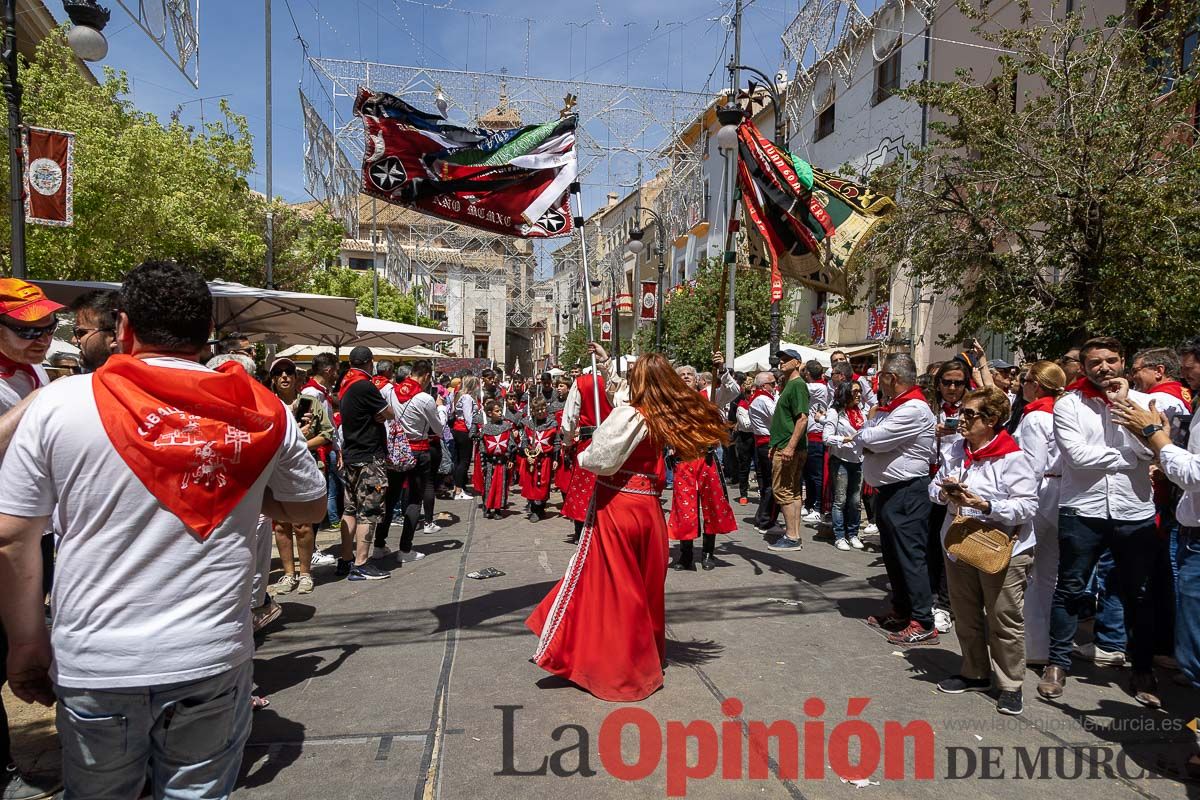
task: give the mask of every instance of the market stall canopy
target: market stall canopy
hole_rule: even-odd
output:
[[[747,373],[770,369],[770,344],[765,344],[736,358],[732,366],[733,370]],[[793,349],[802,355],[805,361],[816,360],[828,369],[831,365],[830,351],[821,351],[808,347],[786,342],[780,342],[779,349]]]
[[[381,359],[402,360],[431,359],[444,358],[445,354],[430,349],[422,346],[416,346],[403,349],[383,347],[374,347],[370,348],[376,362]],[[309,361],[318,353],[331,351],[329,346],[313,345],[295,345],[277,353],[277,357],[286,358],[301,361]],[[349,351],[344,349],[342,356],[347,357]]]
[[[357,335],[358,327],[354,299],[313,294],[262,289],[219,280],[208,282],[214,301],[214,329],[220,333],[236,332],[265,335],[279,341],[304,341],[351,340]],[[120,283],[88,281],[34,281],[52,299],[68,306],[83,294],[96,289],[120,290]]]

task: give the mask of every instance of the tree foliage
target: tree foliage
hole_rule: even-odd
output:
[[[559,363],[564,369],[568,369],[578,364],[582,366],[587,358],[587,348],[588,342],[586,325],[580,324],[571,329],[561,341]]]
[[[155,116],[137,110],[126,98],[128,86],[126,75],[106,68],[103,82],[96,87],[81,75],[61,30],[40,42],[36,59],[21,66],[23,120],[29,125],[74,131],[74,225],[68,229],[27,225],[27,265],[32,278],[118,280],[133,266],[147,259],[173,259],[196,266],[208,277],[264,286],[266,199],[252,192],[246,178],[254,165],[252,143],[246,119],[221,103],[221,118],[198,129],[173,120],[164,126]],[[308,273],[335,255],[342,234],[331,218],[321,213],[303,217],[275,200],[275,285],[293,289],[308,282]],[[0,232],[6,272],[11,272],[9,229]],[[7,160],[0,167],[7,188]]]
[[[683,284],[666,293],[664,300],[664,334],[663,349],[668,357],[680,364],[690,364],[701,370],[710,368],[714,343],[718,341],[724,346],[725,310],[722,300],[722,264],[720,258],[711,258],[700,267],[693,282]],[[734,356],[768,342],[770,325],[770,274],[764,270],[741,266],[737,271],[735,282],[735,354],[725,354],[727,361],[732,363]],[[638,330],[637,341],[640,353],[654,351],[655,326],[648,325]]]
[[[387,320],[436,328],[438,324],[435,320],[418,315],[414,298],[386,280],[381,278],[378,285],[379,303],[379,314],[374,313],[374,297],[373,278],[370,272],[341,267],[332,267],[313,273],[305,290],[313,293],[352,298],[356,300],[356,309],[359,314]]]
[[[987,330],[1004,334],[1028,354],[1056,354],[1089,335],[1115,334],[1132,347],[1154,342],[1170,343],[1200,327],[1200,294],[1195,289],[1195,265],[1200,258],[1200,206],[1194,201],[1200,175],[1195,118],[1199,89],[1196,66],[1180,74],[1181,35],[1195,20],[1195,3],[1177,3],[1139,28],[1131,15],[1088,28],[1078,13],[1038,13],[1036,21],[1026,0],[1020,27],[998,28],[987,12],[960,0],[959,11],[975,20],[981,37],[1004,51],[991,78],[984,81],[963,70],[953,82],[915,83],[900,92],[907,100],[927,104],[934,120],[932,145],[876,172],[872,181],[884,190],[899,189],[899,209],[867,246],[865,264],[906,264],[930,293],[941,294],[962,310],[956,340]]]

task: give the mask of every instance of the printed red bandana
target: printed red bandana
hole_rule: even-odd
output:
[[[40,387],[40,381],[37,374],[32,365],[15,362],[0,352],[0,379],[5,379],[11,377],[20,372],[29,375],[35,387]]]
[[[1015,452],[1019,452],[1020,448],[1016,442],[1007,431],[1002,429],[999,434],[983,447],[973,452],[968,445],[965,449],[964,467],[969,468],[975,461],[998,459]]]
[[[377,389],[382,390],[390,381],[390,379],[383,375],[377,375],[372,378],[372,383]]]
[[[1087,377],[1080,377],[1065,388],[1069,391],[1078,391],[1082,394],[1084,398],[1093,399],[1100,399],[1107,405],[1111,405],[1111,401],[1105,393],[1094,385]]]
[[[906,402],[917,401],[925,403],[927,399],[919,386],[913,386],[887,404],[880,407],[881,412],[889,413],[897,409]]]
[[[943,413],[948,417],[955,417],[959,416],[961,404],[953,404],[945,402],[941,404]]]
[[[342,379],[339,391],[339,401],[341,401],[349,387],[358,382],[364,380],[370,380],[371,378],[365,371],[355,368],[351,368]]]
[[[408,377],[398,385],[396,390],[397,398],[400,403],[406,403],[424,391],[423,387],[414,378]]]
[[[286,431],[286,409],[271,392],[251,378],[234,362],[225,363],[215,372],[154,366],[128,355],[114,355],[93,376],[93,387],[100,419],[117,453],[156,499],[203,540],[232,512],[277,452]]]
[[[861,430],[865,423],[865,417],[861,409],[857,407],[849,408],[846,412],[847,418],[854,430]]]
[[[1183,387],[1181,383],[1176,381],[1169,381],[1157,385],[1149,392],[1150,394],[1161,393],[1177,398],[1182,402],[1190,409],[1192,405],[1191,398],[1191,393]]]
[[[1027,404],[1024,409],[1023,416],[1026,416],[1032,412],[1038,412],[1053,413],[1056,397],[1046,396],[1037,399]]]

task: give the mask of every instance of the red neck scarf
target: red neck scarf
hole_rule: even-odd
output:
[[[128,355],[114,355],[91,378],[100,419],[117,453],[159,503],[176,516],[203,541],[238,505],[278,450],[287,428],[286,409],[275,395],[248,376],[239,365],[230,361],[214,372],[154,366]]]
[[[407,378],[398,385],[396,391],[398,401],[405,404],[424,391],[420,383],[413,378]]]
[[[1056,398],[1052,396],[1043,396],[1029,403],[1024,407],[1023,416],[1026,416],[1033,412],[1043,412],[1052,414]]]
[[[965,448],[964,466],[969,469],[975,461],[998,459],[1020,450],[1016,442],[1007,431],[1002,429],[999,434],[983,447],[973,452],[968,444]]]
[[[1191,406],[1191,399],[1190,392],[1184,388],[1180,382],[1176,381],[1168,381],[1157,385],[1149,392],[1151,394],[1162,393],[1176,398],[1183,402],[1190,410]]]
[[[759,397],[763,397],[764,396],[772,399],[776,398],[773,392],[759,388],[756,388],[751,395],[748,402],[751,404]]]
[[[1085,399],[1100,399],[1107,405],[1111,405],[1111,401],[1105,393],[1094,385],[1087,377],[1080,377],[1066,387],[1068,391],[1079,391]]]
[[[40,387],[41,383],[39,376],[32,365],[19,363],[0,353],[0,379],[5,379],[13,376],[18,373],[24,373],[29,376],[35,388]]]
[[[955,404],[948,403],[943,401],[941,405],[943,413],[948,417],[958,417],[961,407],[961,403]]]
[[[865,418],[861,408],[856,407],[846,409],[846,415],[849,422],[854,430],[861,430],[865,422]]]
[[[390,379],[382,375],[376,375],[371,379],[373,384],[377,389],[381,390],[390,383]]]
[[[914,386],[886,404],[880,407],[880,412],[891,413],[907,402],[917,401],[925,403],[926,399],[922,390],[918,386]]]
[[[302,388],[301,386],[301,390],[311,388],[316,389],[325,402],[329,402],[329,391],[321,384],[311,377]]]
[[[361,369],[351,368],[343,378],[341,384],[338,395],[340,402],[351,385],[363,380],[371,381],[371,376]]]

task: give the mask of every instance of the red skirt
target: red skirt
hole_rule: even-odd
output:
[[[565,450],[560,450],[557,455],[557,461],[554,471],[554,485],[562,494],[564,498],[564,503],[572,481],[572,477],[574,469],[573,462],[573,456],[566,456]]]
[[[480,454],[477,450],[472,481],[473,488],[480,496],[485,510],[500,510],[506,508],[509,485],[507,471],[504,464],[483,463]]]
[[[700,535],[701,519],[705,533],[714,534],[730,533],[736,531],[737,525],[720,473],[718,464],[709,462],[705,457],[695,460],[678,463],[674,470],[674,489],[668,527],[669,535],[672,540],[694,540]]]
[[[589,438],[578,443],[575,455],[576,463],[571,472],[571,482],[564,501],[561,511],[563,517],[579,522],[586,521],[587,511],[595,490],[596,475],[578,465],[578,458],[592,442]]]
[[[531,471],[529,459],[522,454],[519,458],[519,479],[522,497],[526,500],[537,502],[544,502],[549,498],[552,476],[552,455],[542,455],[536,459],[537,467]]]
[[[533,662],[551,673],[571,681],[602,700],[633,703],[649,696],[662,687],[665,656],[664,590],[668,556],[666,533],[658,496],[623,493],[602,486],[597,489],[594,523],[584,529],[578,548],[568,564],[566,575],[525,621],[528,628],[541,638]]]

